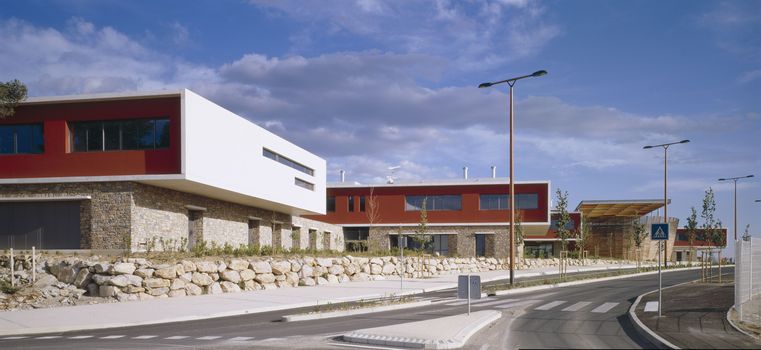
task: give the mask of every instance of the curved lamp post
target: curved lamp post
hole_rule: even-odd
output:
[[[741,179],[750,178],[754,177],[754,175],[749,175],[745,176],[726,178],[721,178],[717,180],[720,181],[730,181],[730,180],[734,182],[734,240],[737,241],[737,181]]]
[[[509,173],[509,190],[510,224],[509,228],[510,244],[509,248],[510,260],[510,284],[514,285],[515,255],[515,230],[514,232],[515,218],[514,173],[514,169],[513,148],[514,150],[513,133],[514,126],[513,119],[513,87],[518,80],[534,77],[539,77],[547,74],[547,70],[540,70],[531,74],[503,80],[494,82],[487,82],[479,84],[478,88],[486,88],[495,85],[505,83],[509,84]]]
[[[677,144],[681,144],[690,142],[691,141],[686,139],[681,141],[662,144],[644,146],[643,149],[649,149],[657,147],[662,147],[664,150],[664,223],[668,223],[667,208],[668,208],[667,187],[667,151],[670,146]],[[663,267],[667,266],[667,256],[668,258],[667,249],[667,245],[665,243],[663,257],[664,255]]]

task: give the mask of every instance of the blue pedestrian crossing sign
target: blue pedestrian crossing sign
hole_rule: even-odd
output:
[[[663,224],[652,224],[651,227],[651,240],[668,240],[669,228],[669,224],[665,223],[661,223]]]

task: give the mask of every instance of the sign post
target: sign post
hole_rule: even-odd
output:
[[[468,315],[470,315],[471,303],[471,299],[481,299],[481,280],[479,275],[458,275],[458,292],[457,299],[467,299],[468,311]]]
[[[661,317],[662,303],[662,282],[661,259],[661,254],[663,241],[667,241],[669,232],[669,223],[663,224],[651,224],[651,240],[658,240],[658,276],[659,280],[658,299],[658,317]]]
[[[402,293],[403,291],[403,281],[406,268],[404,258],[403,252],[406,245],[407,239],[407,237],[400,234],[399,237],[400,256],[401,256],[400,260],[402,268],[401,270],[400,277],[400,287]]]

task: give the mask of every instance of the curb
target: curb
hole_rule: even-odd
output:
[[[643,296],[659,291],[657,289],[652,291],[639,295],[630,308],[628,314],[630,321],[632,321],[635,326],[635,330],[642,336],[652,343],[660,348],[680,349],[679,347],[661,337],[655,332],[641,322],[637,316],[635,311]],[[663,290],[698,281],[699,279],[682,283],[662,288]],[[735,265],[727,265],[733,267]],[[694,267],[689,269],[695,269]]]
[[[735,324],[732,320],[730,316],[731,313],[734,309],[736,314],[737,312],[735,307],[734,305],[727,311],[726,318],[728,322],[735,330],[748,336],[754,339],[758,339],[756,336],[751,334]]]
[[[422,301],[402,304],[388,305],[376,307],[354,309],[348,310],[343,310],[323,313],[319,312],[314,313],[287,315],[282,317],[282,322],[292,322],[314,320],[348,316],[396,310],[419,307],[432,304],[430,300]]]
[[[647,272],[636,273],[623,275],[598,278],[594,278],[576,281],[566,282],[528,287],[497,291],[492,295],[499,296],[508,295],[536,291],[572,286],[614,280],[657,274],[659,271],[649,271]],[[700,267],[692,267],[688,268],[681,268],[662,271],[663,273],[681,271],[686,271],[700,269]]]
[[[343,335],[343,340],[349,342],[363,344],[422,349],[456,349],[464,347],[471,336],[500,318],[503,315],[499,311],[489,310],[480,311],[483,315],[463,328],[456,334],[450,338],[437,340],[418,338],[410,338],[357,333],[362,331],[356,331]]]

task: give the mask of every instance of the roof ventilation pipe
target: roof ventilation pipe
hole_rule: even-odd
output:
[[[345,170],[339,170],[340,178],[340,182],[343,183],[345,182]]]
[[[496,166],[492,165],[491,168],[491,176],[492,178],[496,178]]]
[[[467,180],[468,178],[468,167],[466,166],[464,167],[463,168],[463,178]]]

